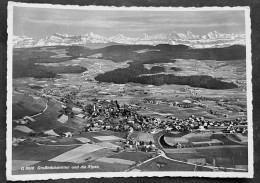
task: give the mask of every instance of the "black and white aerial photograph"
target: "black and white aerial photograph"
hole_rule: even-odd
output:
[[[249,7],[179,8],[127,7],[70,6],[43,4],[9,3],[8,10],[8,58],[7,145],[7,175],[10,180],[29,180],[55,178],[153,176],[170,176],[237,177],[252,177],[253,173],[252,103],[250,26]]]

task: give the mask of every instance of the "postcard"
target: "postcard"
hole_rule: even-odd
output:
[[[36,180],[105,177],[226,177],[253,178],[252,84],[250,8],[245,7],[128,7],[58,5],[9,2],[8,7],[7,114],[7,180]]]

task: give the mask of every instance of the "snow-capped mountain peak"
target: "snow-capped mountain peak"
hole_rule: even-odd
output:
[[[82,45],[92,43],[106,43],[113,42],[123,44],[144,44],[148,45],[165,44],[182,44],[190,46],[190,47],[199,48],[217,47],[228,46],[236,44],[245,45],[245,34],[235,34],[233,33],[229,34],[225,33],[221,33],[214,31],[208,33],[204,35],[196,35],[189,31],[185,33],[178,33],[173,31],[168,34],[163,33],[159,34],[152,35],[144,34],[144,36],[140,38],[127,37],[121,34],[107,38],[91,32],[84,35],[70,35],[66,34],[56,33],[50,36],[44,38],[36,39],[25,36],[13,36],[13,47],[30,47],[43,46],[66,45]]]
[[[55,33],[55,34],[52,35],[55,36],[64,38],[73,37],[73,35],[63,34],[59,33]]]

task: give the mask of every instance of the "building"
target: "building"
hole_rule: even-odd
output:
[[[187,104],[191,104],[191,101],[189,100],[183,100],[183,103]]]
[[[19,120],[14,120],[12,121],[17,124],[21,124],[24,125],[28,123],[26,121],[22,119],[17,119]]]
[[[60,136],[58,134],[53,131],[53,129],[47,131],[45,131],[44,134],[52,136]]]
[[[72,137],[72,133],[70,132],[66,132],[62,134],[66,137]]]
[[[29,116],[25,116],[23,119],[27,122],[35,122],[36,120]]]
[[[72,112],[77,113],[77,114],[83,112],[83,109],[75,107],[73,107],[72,110]]]
[[[68,120],[68,116],[63,114],[60,118],[59,117],[57,121],[61,123],[66,123]]]

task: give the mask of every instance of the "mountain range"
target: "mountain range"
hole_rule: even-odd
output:
[[[185,33],[178,33],[174,31],[168,34],[162,33],[163,34],[149,35],[145,34],[142,38],[137,38],[127,37],[121,34],[107,38],[91,32],[87,34],[83,35],[72,35],[56,33],[50,36],[45,37],[36,39],[25,36],[13,36],[13,47],[18,48],[33,47],[52,46],[63,45],[67,46],[72,45],[77,45],[98,44],[106,44],[110,43],[120,44],[143,45],[156,45],[161,44],[180,45],[180,44],[189,46],[193,48],[208,48],[225,47],[233,45],[246,45],[245,34],[234,34],[220,33],[216,31],[210,32],[204,35],[196,35],[189,31]]]

